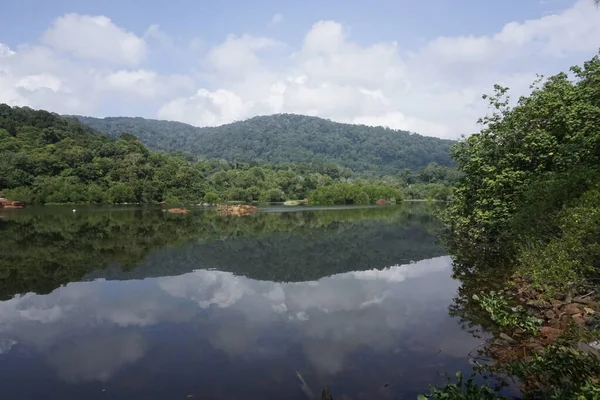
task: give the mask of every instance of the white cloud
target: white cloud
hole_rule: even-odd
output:
[[[93,59],[116,64],[137,65],[146,57],[146,44],[144,40],[132,33],[118,27],[108,18],[104,16],[94,16],[75,14],[67,14],[56,19],[51,27],[43,34],[42,41],[58,51],[68,53],[86,59]]]
[[[142,69],[136,70],[120,70],[109,74],[105,77],[108,88],[131,95],[152,98],[160,95],[164,95],[175,92],[179,89],[193,85],[193,81],[188,76],[180,75],[162,76],[153,71]]]
[[[16,88],[22,88],[26,90],[31,92],[33,91],[47,89],[53,92],[58,92],[61,87],[61,83],[60,79],[55,76],[45,73],[34,75],[29,75],[22,78],[16,83]]]
[[[597,51],[600,34],[600,13],[589,0],[579,0],[567,9],[535,19],[509,22],[496,32],[480,36],[442,36],[426,42],[410,54],[393,41],[366,43],[354,39],[349,27],[332,20],[316,22],[305,34],[298,48],[291,48],[275,38],[245,34],[227,36],[222,43],[212,46],[199,38],[174,40],[156,25],[150,25],[140,38],[106,17],[69,14],[58,18],[42,37],[44,45],[32,44],[10,48],[0,43],[0,101],[62,112],[104,116],[114,114],[172,119],[201,126],[222,124],[261,114],[288,112],[309,114],[344,122],[387,126],[435,136],[455,138],[478,130],[476,122],[487,110],[481,94],[490,92],[494,83],[510,86],[514,98],[527,93],[536,73],[553,74],[591,58]],[[163,74],[151,64],[171,60],[170,68],[180,65],[170,56],[189,61],[196,56],[195,64],[182,67],[179,74]]]
[[[216,80],[214,84],[228,93],[236,112],[229,115],[232,119],[241,119],[257,114],[292,112],[316,115],[340,121],[393,127],[443,137],[457,137],[477,130],[476,120],[486,112],[486,105],[480,95],[490,92],[494,83],[501,83],[513,88],[514,98],[526,93],[537,72],[553,74],[590,58],[597,50],[597,39],[600,35],[600,14],[589,1],[582,0],[563,12],[523,22],[509,22],[497,33],[487,36],[439,37],[425,44],[416,52],[402,57],[396,42],[360,45],[351,39],[348,28],[335,21],[320,21],[314,24],[305,36],[301,49],[293,54],[281,65],[268,65],[264,61],[259,74],[245,73],[245,82]],[[230,104],[223,102],[204,109],[204,116],[194,115],[182,120],[198,125],[210,125],[227,121],[226,111]],[[237,70],[250,71],[262,61],[254,52],[248,57],[238,57],[234,65]],[[178,100],[180,108],[187,109],[196,99]]]
[[[187,98],[180,98],[173,100],[162,106],[158,112],[159,118],[170,120],[185,121],[194,125],[211,126],[217,126],[247,117],[253,104],[244,102],[236,93],[223,89],[219,89],[213,92],[201,88],[194,96]]]
[[[216,348],[236,357],[253,357],[260,351],[265,339],[280,331],[286,334],[286,346],[303,348],[306,356],[321,373],[335,373],[344,368],[346,355],[361,347],[369,347],[377,351],[388,352],[401,341],[406,330],[411,338],[426,323],[447,318],[446,304],[452,298],[458,283],[448,279],[452,260],[446,256],[424,260],[408,265],[396,265],[385,269],[344,273],[310,282],[285,283],[255,280],[230,273],[210,270],[199,270],[179,276],[152,278],[142,280],[75,282],[59,288],[46,295],[28,294],[0,302],[0,352],[9,352],[15,343],[45,355],[60,377],[69,382],[106,381],[125,365],[140,362],[155,339],[148,328],[186,323],[195,336],[205,338]],[[467,335],[457,326],[445,336]],[[269,351],[286,350],[283,346],[267,346]],[[285,359],[286,351],[276,355]]]
[[[64,381],[73,383],[90,382],[98,381],[105,382],[116,372],[125,365],[133,363],[143,357],[146,351],[146,344],[144,339],[139,333],[124,333],[106,336],[78,338],[76,341],[63,343],[49,351],[48,358],[49,363],[56,368],[58,376]]]
[[[237,36],[232,34],[227,37],[225,41],[219,45],[212,48],[208,53],[206,59],[206,66],[219,72],[231,74],[247,74],[250,70],[259,66],[260,62],[259,53],[281,45],[281,43],[273,39],[264,37],[258,37],[247,35]]]

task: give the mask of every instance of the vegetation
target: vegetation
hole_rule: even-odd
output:
[[[473,375],[466,380],[466,382],[461,372],[457,372],[456,375],[456,383],[454,383],[449,380],[448,384],[442,386],[430,385],[430,394],[418,396],[418,400],[436,399],[457,400],[505,400],[505,398],[497,396],[495,389],[486,385],[477,385],[475,382],[475,375]]]
[[[453,169],[432,163],[417,171],[404,171],[397,175],[366,178],[357,176],[349,169],[329,162],[265,164],[230,162],[220,159],[196,160],[192,155],[157,153],[148,150],[134,135],[123,133],[115,140],[102,135],[73,119],[65,118],[43,111],[0,105],[0,156],[3,161],[0,167],[0,195],[28,203],[152,203],[164,201],[172,203],[217,203],[221,201],[268,202],[303,199],[312,191],[326,186],[348,184],[356,193],[349,196],[359,196],[353,204],[369,204],[380,198],[401,200],[399,189],[407,190],[409,198],[448,199],[449,185],[457,176]],[[346,201],[321,202],[318,195],[312,197],[316,202],[325,204],[350,203]]]
[[[526,313],[523,307],[520,304],[512,308],[505,297],[493,291],[488,294],[473,295],[473,299],[478,302],[483,309],[488,312],[492,321],[502,327],[508,327],[514,329],[522,329],[523,331],[535,334],[539,332],[539,328],[542,321]]]
[[[489,98],[493,113],[482,120],[483,130],[460,142],[453,150],[461,175],[454,191],[454,201],[445,214],[445,220],[453,233],[450,242],[457,250],[466,246],[477,249],[479,253],[515,260],[521,259],[530,267],[546,268],[566,261],[574,274],[580,276],[598,273],[598,191],[600,156],[600,60],[597,56],[580,67],[572,67],[573,80],[565,72],[536,83],[531,95],[520,99],[515,107],[508,107],[507,88],[496,86],[496,95]]]
[[[261,165],[267,163],[312,163],[318,165],[332,163],[351,169],[357,173],[372,175],[394,175],[406,168],[417,170],[432,162],[445,166],[453,166],[448,149],[455,142],[386,128],[338,123],[315,117],[287,114],[257,117],[217,127],[196,128],[182,123],[123,117],[101,119],[77,116],[80,121],[99,131],[117,138],[125,132],[135,135],[152,150],[171,152],[185,151],[206,158],[219,158],[234,162],[256,162]]]
[[[362,186],[350,184],[333,184],[335,185],[324,186],[317,189],[310,193],[309,202],[313,204],[333,205],[337,204],[352,205],[358,205],[373,204],[378,200],[384,200],[393,203],[402,199],[401,191],[390,186],[374,185],[370,185]]]
[[[520,98],[515,107],[509,107],[508,88],[495,86],[495,95],[489,97],[492,113],[480,121],[483,125],[481,132],[459,142],[452,150],[460,175],[453,191],[453,202],[442,214],[447,227],[446,240],[457,261],[454,272],[462,277],[464,285],[482,286],[480,276],[487,276],[490,268],[505,269],[499,276],[521,282],[517,298],[525,292],[534,293],[540,307],[568,307],[579,309],[569,300],[576,295],[590,295],[599,291],[600,259],[600,58],[596,56],[580,66],[571,67],[570,74],[564,73],[534,82],[531,95]],[[510,349],[493,364],[483,366],[480,370],[519,378],[524,399],[590,399],[600,398],[598,380],[600,364],[594,349],[585,344],[590,337],[599,338],[599,332],[594,331],[595,319],[576,314],[570,327],[557,328],[561,316],[550,310],[548,319],[556,324],[547,327],[543,339],[521,338],[521,333],[538,334],[540,321],[534,317],[537,302],[529,303],[527,308],[510,306],[512,300],[494,292],[472,296],[473,300],[495,326],[517,332],[518,340],[511,339],[516,352]],[[469,326],[485,323],[461,291],[452,312],[472,320]],[[466,399],[464,392],[450,394],[453,387],[435,389],[450,399]],[[598,303],[588,298],[583,300],[596,309]]]

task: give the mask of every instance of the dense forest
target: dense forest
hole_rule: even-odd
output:
[[[157,153],[149,150],[133,135],[125,133],[116,138],[110,138],[71,118],[65,118],[45,111],[0,105],[0,194],[11,199],[31,203],[152,203],[164,201],[172,203],[193,203],[206,202],[212,204],[224,201],[261,202],[277,202],[293,199],[304,199],[313,191],[321,187],[339,184],[350,184],[356,194],[363,193],[359,199],[354,195],[336,199],[335,204],[373,204],[379,195],[386,195],[385,200],[402,200],[400,189],[406,189],[406,198],[420,198],[447,199],[450,193],[449,186],[459,176],[454,169],[430,163],[418,171],[405,170],[393,176],[364,178],[356,175],[353,171],[330,162],[265,164],[232,162],[221,159],[198,159],[182,154]],[[314,203],[332,203],[315,197]],[[372,196],[365,198],[365,190]]]
[[[491,114],[482,119],[482,130],[457,144],[452,152],[462,174],[454,190],[454,200],[442,214],[447,226],[446,240],[456,260],[455,273],[471,290],[486,281],[488,288],[479,295],[461,299],[453,312],[463,317],[477,313],[462,311],[479,309],[487,314],[489,330],[503,333],[508,341],[490,342],[487,348],[498,362],[483,369],[492,373],[508,374],[519,378],[525,398],[600,399],[600,366],[598,304],[600,276],[600,60],[597,56],[579,66],[572,67],[570,71],[536,81],[529,96],[520,98],[514,107],[509,106],[508,88],[496,85],[494,95],[486,96],[490,103]],[[478,387],[471,381],[466,390],[471,397],[456,391],[456,385],[433,389],[429,398],[497,398],[489,387]],[[502,279],[497,291],[488,291],[492,274]],[[477,319],[468,325],[484,325],[483,319]]]
[[[394,175],[406,168],[413,170],[421,168],[432,162],[444,166],[453,166],[448,150],[454,141],[425,136],[386,128],[338,123],[315,117],[290,114],[268,115],[220,126],[199,128],[176,122],[121,117],[101,119],[77,116],[80,121],[99,131],[117,138],[122,133],[135,134],[150,150],[170,152],[184,151],[207,158],[221,158],[232,162],[282,163],[286,162],[317,163],[328,162],[352,169],[356,173],[372,175]]]

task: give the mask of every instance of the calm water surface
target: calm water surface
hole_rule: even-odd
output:
[[[439,373],[470,369],[467,354],[480,343],[447,313],[460,283],[451,278],[451,260],[436,243],[439,226],[427,205],[416,204],[393,207],[319,210],[280,208],[267,209],[248,217],[223,217],[210,210],[194,209],[189,215],[168,215],[155,208],[80,208],[74,214],[70,208],[50,207],[0,212],[0,399],[309,399],[312,392],[318,399],[322,387],[329,386],[336,399],[413,399],[433,382],[445,382]]]

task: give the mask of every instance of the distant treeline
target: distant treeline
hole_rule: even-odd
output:
[[[141,118],[115,117],[101,119],[88,117],[76,116],[82,122],[107,135],[117,138],[124,132],[135,135],[151,150],[167,152],[181,151],[205,158],[220,158],[230,161],[268,163],[332,163],[351,169],[355,172],[371,176],[394,175],[406,168],[417,170],[432,162],[444,166],[455,166],[448,153],[455,141],[425,136],[388,128],[339,123],[316,117],[292,114],[266,115],[215,127],[196,127],[178,122],[153,120]]]
[[[319,200],[319,196],[312,196],[315,203],[356,204],[374,203],[381,195],[387,200],[406,198],[423,198],[446,199],[450,192],[448,185],[457,178],[456,170],[432,163],[418,171],[405,170],[398,174],[367,179],[359,176],[349,169],[330,162],[265,164],[231,162],[220,159],[199,160],[189,155],[151,152],[132,134],[121,134],[118,139],[110,138],[71,118],[65,118],[45,111],[0,105],[0,194],[11,199],[37,204],[58,203],[153,203],[163,201],[174,203],[216,203],[221,201],[272,202],[308,198],[311,192],[324,187],[340,188],[356,192],[334,199]]]

